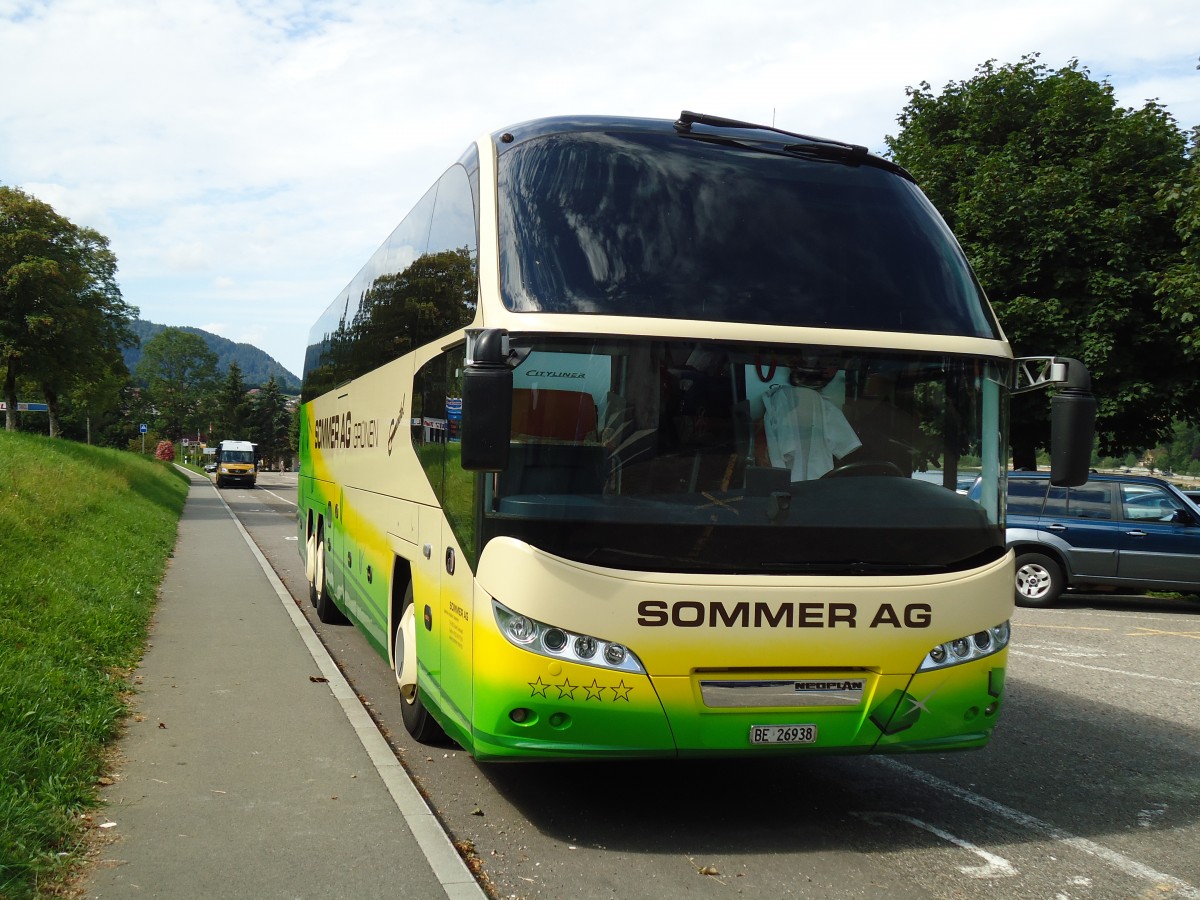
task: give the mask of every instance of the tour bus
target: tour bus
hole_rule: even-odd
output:
[[[1095,409],[1085,368],[1056,357],[1017,360],[953,236],[905,170],[859,146],[686,111],[676,121],[577,116],[536,120],[480,137],[434,184],[314,325],[306,351],[301,416],[298,534],[313,603],[322,622],[352,621],[394,669],[404,725],[418,742],[455,741],[480,760],[945,751],[986,745],[1003,704],[1014,561],[1004,542],[1008,396],[1050,384],[1054,480],[1067,485],[1085,481]],[[955,491],[966,469],[981,476],[978,501]]]
[[[223,487],[229,484],[245,484],[254,487],[257,475],[255,444],[249,441],[229,440],[221,440],[217,450],[215,479],[217,487]]]

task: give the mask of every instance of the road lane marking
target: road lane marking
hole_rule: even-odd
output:
[[[1095,666],[1040,654],[1028,653],[1009,647],[1009,654],[1021,657],[1027,657],[1051,663],[1105,673],[1158,681],[1188,687],[1200,687],[1200,682],[1190,681],[1163,676],[1099,666]]]
[[[874,761],[922,783],[926,786],[964,801],[1027,829],[1041,833],[1060,843],[1101,860],[1129,876],[1154,883],[1157,891],[1169,890],[1179,896],[1200,899],[1200,889],[1178,878],[1156,870],[1121,853],[1061,829],[1056,826],[967,790],[928,773],[886,757],[875,757]]]
[[[1013,625],[1023,628],[1035,628],[1076,631],[1096,631],[1107,632],[1113,630],[1107,627],[1087,626],[1051,625],[1026,623],[1022,622],[1014,622]]]
[[[1186,637],[1194,639],[1200,639],[1200,631],[1176,631],[1157,629],[1150,629],[1143,626],[1132,632],[1128,632],[1126,636],[1132,637],[1153,636],[1173,636]]]
[[[296,502],[285,497],[279,495],[268,489],[264,488],[260,485],[258,489],[285,503],[293,506],[297,506]]]
[[[977,878],[989,878],[1012,877],[1018,875],[1018,871],[1008,860],[991,853],[964,839],[958,837],[931,824],[907,815],[887,812],[856,812],[855,815],[873,824],[880,825],[882,819],[893,819],[905,822],[919,829],[924,830],[954,845],[973,853],[985,861],[983,866],[961,866],[957,867],[962,874]]]

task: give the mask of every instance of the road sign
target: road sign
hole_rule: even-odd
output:
[[[139,432],[143,434],[147,433],[149,427],[144,423],[139,425]]]
[[[36,403],[18,402],[16,408],[18,412],[48,412],[48,405],[44,403]],[[7,412],[7,405],[5,401],[0,401],[0,412]]]

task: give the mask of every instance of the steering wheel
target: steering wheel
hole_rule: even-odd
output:
[[[905,477],[900,467],[890,461],[882,460],[863,460],[836,466],[821,476],[821,479],[865,475],[879,475]]]

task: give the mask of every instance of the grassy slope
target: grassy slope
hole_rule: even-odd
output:
[[[0,432],[0,898],[34,897],[43,882],[60,878],[81,835],[80,813],[94,806],[106,745],[116,736],[128,685],[125,675],[140,659],[149,620],[187,492],[187,481],[171,467],[129,454],[25,434]]]

